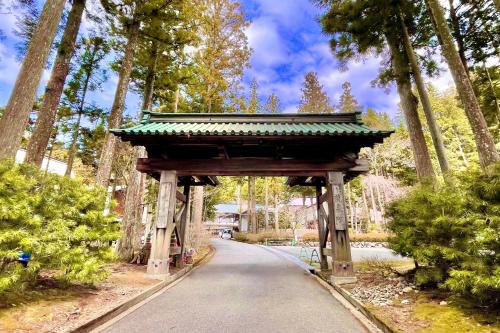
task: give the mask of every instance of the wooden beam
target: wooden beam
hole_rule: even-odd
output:
[[[141,172],[156,172],[162,170],[176,170],[179,176],[197,175],[210,176],[237,176],[241,175],[254,176],[325,176],[328,171],[344,171],[348,170],[356,165],[355,161],[351,161],[340,158],[334,161],[298,160],[245,159],[237,160],[186,160],[154,159],[140,158],[137,163],[137,170]]]
[[[320,204],[324,203],[327,199],[327,195],[328,196],[326,192],[322,194],[318,199],[318,200]]]
[[[176,191],[176,199],[184,203],[186,202],[186,196],[182,193],[178,191]]]

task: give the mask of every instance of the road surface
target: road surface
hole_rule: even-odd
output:
[[[284,332],[289,333],[298,332],[361,333],[366,331],[350,312],[344,307],[310,275],[291,262],[261,247],[228,240],[213,240],[217,250],[215,256],[206,264],[197,269],[179,283],[108,327],[104,332],[218,332]]]

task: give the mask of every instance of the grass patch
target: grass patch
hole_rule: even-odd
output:
[[[439,301],[434,298],[436,294],[430,293],[426,293],[418,299],[413,315],[416,319],[427,321],[431,326],[421,331],[423,333],[457,333],[461,332],[482,333],[487,333],[500,332],[500,314],[498,310],[486,309],[478,308],[468,304],[466,300],[457,298],[448,299],[448,305],[439,305]]]

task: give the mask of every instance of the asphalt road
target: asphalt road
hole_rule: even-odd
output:
[[[227,240],[214,240],[217,251],[214,257],[206,264],[196,270],[176,285],[108,327],[105,332],[246,332],[301,332],[358,333],[366,331],[353,315],[336,300],[307,273],[291,262],[261,247]]]

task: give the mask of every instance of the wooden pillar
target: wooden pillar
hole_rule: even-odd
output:
[[[151,247],[151,254],[148,263],[147,273],[155,275],[169,274],[169,262],[170,242],[171,234],[174,228],[174,219],[176,199],[177,176],[175,171],[162,171],[160,181],[157,203],[157,208],[155,228],[153,235]]]
[[[188,226],[190,219],[191,200],[190,199],[190,186],[185,184],[183,193],[185,197],[184,208],[181,215],[180,219],[179,228],[179,234],[181,246],[181,251],[178,259],[176,263],[180,268],[185,264],[182,260],[184,257],[186,247],[187,235],[189,230]]]
[[[316,187],[316,203],[317,215],[316,213],[317,218],[319,239],[319,248],[320,264],[321,270],[328,270],[328,264],[327,257],[325,253],[326,243],[326,239],[327,227],[324,222],[325,217],[322,213],[322,207],[321,209],[322,204],[320,199],[322,195],[322,186],[318,185]]]
[[[328,172],[326,177],[328,212],[328,219],[332,249],[332,282],[338,284],[352,283],[356,282],[356,278],[354,274],[351,256],[351,251],[348,232],[348,226],[346,216],[343,176],[343,172]]]

